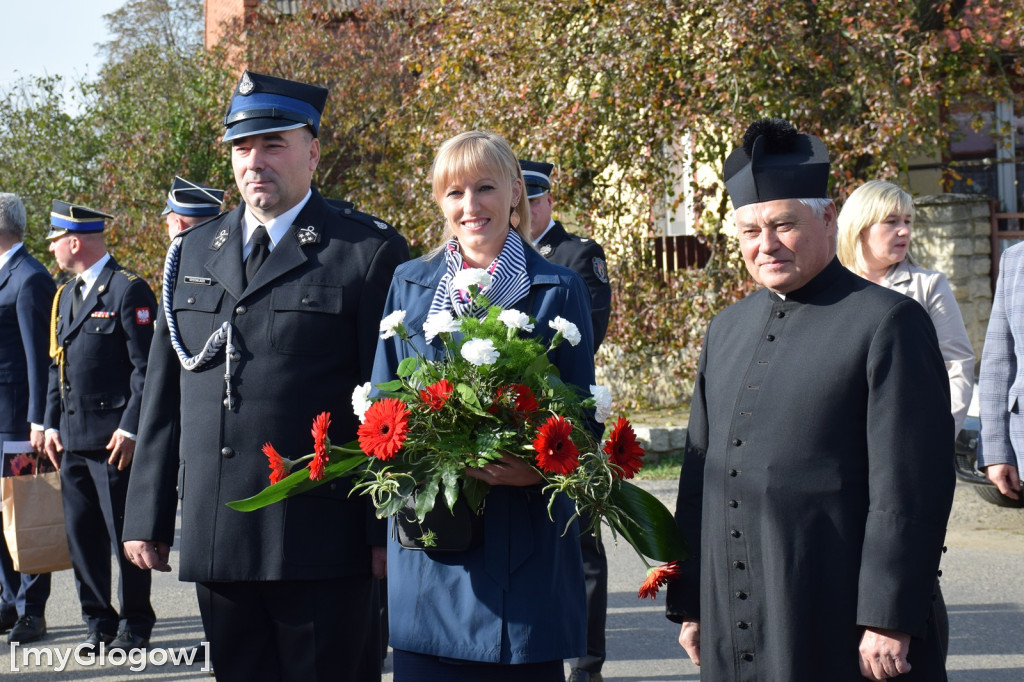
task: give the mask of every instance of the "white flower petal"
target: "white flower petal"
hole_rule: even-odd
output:
[[[611,413],[612,401],[611,391],[608,387],[601,385],[591,385],[590,390],[595,400],[595,419],[600,423],[605,423]]]
[[[462,346],[461,351],[462,356],[472,364],[478,366],[495,364],[499,356],[499,352],[495,349],[492,339],[470,339]]]
[[[558,316],[549,322],[549,326],[562,334],[563,337],[573,346],[579,345],[581,339],[581,335],[578,328],[574,323]]]
[[[359,419],[362,424],[365,420],[365,413],[372,403],[369,398],[371,387],[371,383],[367,382],[361,385],[357,385],[354,390],[352,395],[352,399],[353,412]]]
[[[381,334],[380,339],[386,339],[395,336],[397,329],[404,321],[407,312],[403,310],[396,310],[381,320],[379,328]]]
[[[458,290],[468,290],[471,285],[475,285],[484,290],[491,282],[491,276],[486,270],[478,268],[468,268],[459,271],[453,278],[452,283],[453,287]]]
[[[508,309],[501,312],[498,316],[498,320],[502,322],[509,328],[524,330],[528,332],[532,332],[534,328],[534,324],[530,320],[529,315],[513,309]]]

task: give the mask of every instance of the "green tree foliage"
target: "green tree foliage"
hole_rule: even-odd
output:
[[[943,113],[951,104],[1009,100],[1022,112],[1024,12],[1000,0],[701,0],[584,0],[557,3],[532,0],[374,0],[343,14],[331,0],[307,0],[298,14],[280,15],[274,3],[263,3],[255,26],[228,26],[222,49],[206,53],[201,46],[203,0],[132,0],[108,18],[115,38],[105,46],[107,61],[96,84],[79,87],[83,103],[75,114],[59,114],[62,83],[44,79],[0,98],[0,185],[26,195],[35,224],[44,223],[51,198],[70,198],[118,214],[111,235],[121,258],[154,280],[165,244],[159,216],[164,194],[174,173],[234,191],[220,122],[241,66],[332,87],[321,135],[324,155],[315,181],[326,196],[343,197],[395,224],[420,251],[437,243],[442,219],[430,195],[428,168],[439,142],[468,128],[501,132],[522,156],[556,163],[556,214],[578,232],[600,239],[608,255],[615,296],[607,357],[642,386],[657,358],[668,358],[681,383],[691,376],[703,328],[712,315],[751,287],[727,231],[730,207],[718,177],[723,160],[752,119],[779,115],[822,137],[833,153],[833,195],[839,198],[870,177],[900,178],[913,159],[948,148],[950,130]],[[694,222],[713,254],[705,269],[665,273],[652,264],[654,223],[666,203],[678,203],[681,186],[692,196]]]

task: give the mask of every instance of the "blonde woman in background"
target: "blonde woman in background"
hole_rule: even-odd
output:
[[[973,393],[975,356],[957,302],[944,274],[918,267],[909,253],[914,209],[911,196],[892,183],[872,179],[849,195],[838,217],[838,256],[843,265],[857,274],[877,284],[904,294],[918,301],[927,311],[934,325],[949,378],[951,397],[951,410],[955,424],[954,436],[960,431]]]

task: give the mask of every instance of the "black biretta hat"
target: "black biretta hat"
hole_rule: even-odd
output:
[[[781,199],[826,198],[830,165],[828,151],[820,139],[812,135],[802,134],[788,121],[777,119],[760,119],[751,125],[745,133],[742,147],[735,149],[724,163],[723,175],[734,209],[749,204]]]
[[[329,91],[325,88],[295,81],[244,71],[237,85],[224,124],[227,129],[224,141],[246,136],[288,130],[308,125],[312,129],[314,136],[318,136],[321,117]]]

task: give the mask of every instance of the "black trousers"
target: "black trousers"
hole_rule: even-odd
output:
[[[593,673],[600,673],[606,657],[606,622],[608,591],[608,562],[600,536],[600,527],[595,527],[594,532],[583,533],[580,538],[585,580],[587,607],[587,652],[585,656],[567,661],[571,668],[578,669]],[[580,524],[584,526],[589,520],[583,518]]]
[[[368,576],[305,581],[223,582],[201,582],[196,584],[197,597],[210,650],[211,661],[218,680],[229,682],[287,681],[304,682],[379,682],[381,674],[378,580]]]
[[[121,545],[127,487],[131,468],[121,471],[107,463],[108,451],[73,452],[64,450],[61,465],[61,483],[68,543],[84,620],[90,632],[96,631],[108,635],[115,635],[121,630],[127,629],[144,638],[149,639],[156,619],[150,601],[151,572],[137,567],[125,558]],[[111,551],[117,559],[120,573],[119,596],[120,614],[114,609],[111,600]]]

